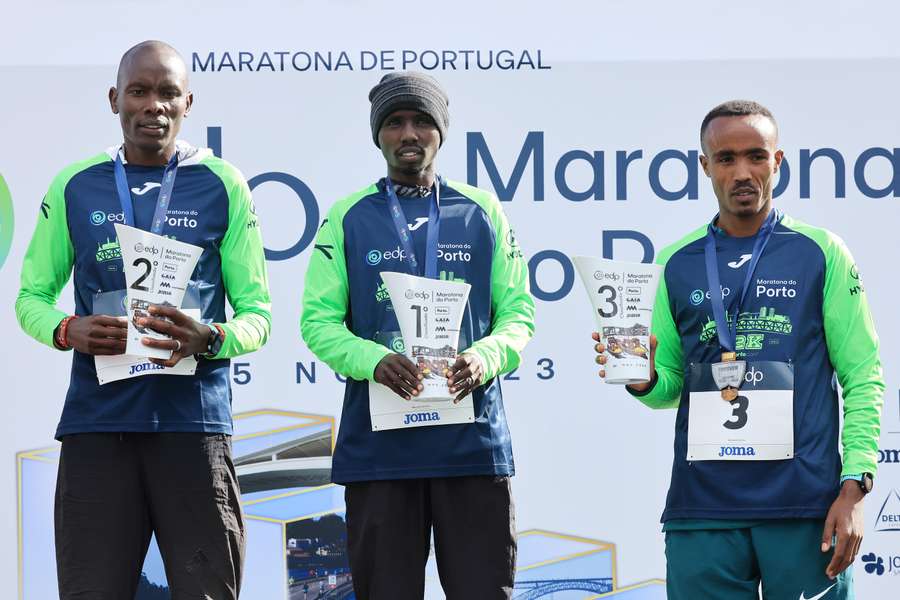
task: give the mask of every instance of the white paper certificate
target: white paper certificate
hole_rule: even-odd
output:
[[[127,287],[126,312],[128,319],[128,328],[126,354],[166,359],[171,358],[171,351],[151,348],[141,343],[143,336],[165,340],[169,337],[136,325],[136,318],[149,316],[148,309],[151,304],[163,304],[180,308],[185,289],[203,250],[199,247],[121,224],[115,224],[120,245]]]
[[[389,429],[474,422],[474,409],[471,393],[457,404],[453,403],[454,394],[450,394],[446,376],[447,370],[456,360],[461,322],[471,286],[464,283],[431,279],[402,273],[384,272],[380,274],[387,288],[401,329],[406,355],[424,376],[422,382],[424,389],[419,395],[408,401],[402,398],[385,386],[374,382],[369,383],[370,414],[374,431]]]

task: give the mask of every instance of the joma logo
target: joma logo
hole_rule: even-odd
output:
[[[722,457],[727,456],[756,456],[755,449],[751,446],[744,447],[740,446],[723,447],[720,447],[720,449],[718,456]]]
[[[414,423],[436,421],[440,421],[440,416],[438,412],[421,412],[419,413],[411,413],[404,415],[403,425],[407,425]]]

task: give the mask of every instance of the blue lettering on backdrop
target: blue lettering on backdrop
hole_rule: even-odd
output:
[[[477,186],[480,161],[499,200],[506,202],[512,201],[530,163],[533,180],[533,201],[544,201],[544,131],[532,131],[527,133],[511,173],[505,183],[482,131],[467,132],[467,182]],[[573,149],[563,153],[555,165],[554,182],[561,197],[574,202],[581,202],[590,198],[600,201],[605,199],[604,152]],[[648,180],[654,195],[666,201],[695,200],[698,196],[698,152],[666,149],[654,155],[649,164]],[[855,161],[853,181],[860,192],[868,198],[900,197],[900,148],[871,147],[862,152]],[[266,260],[278,261],[290,259],[304,251],[314,241],[320,217],[319,205],[313,192],[302,180],[290,174],[278,172],[266,172],[249,179],[248,184],[251,190],[266,182],[280,183],[290,189],[301,202],[307,220],[298,241],[284,250],[265,249]],[[568,294],[574,281],[574,271],[566,256],[558,250],[544,250],[533,255],[529,261],[530,278],[536,298],[547,301],[559,300]],[[822,148],[817,150],[800,149],[800,198],[809,198],[811,194],[810,172],[813,161],[822,157],[830,159],[834,173],[834,194],[837,199],[846,197],[845,158],[835,148]],[[630,230],[609,230],[602,232],[602,254],[604,258],[614,259],[613,243],[618,240],[630,240],[639,244],[643,252],[642,262],[652,262],[655,253],[652,241],[643,233]],[[627,173],[629,165],[643,158],[643,150],[616,151],[616,200],[627,200]],[[562,267],[564,279],[558,290],[550,291],[541,287],[536,274],[539,265],[546,260],[559,262]],[[684,165],[686,172],[685,184],[679,189],[672,190],[663,186],[659,175],[664,163],[674,160]],[[866,180],[866,167],[872,160],[886,159],[890,166],[891,180],[881,188],[874,187]],[[592,177],[591,184],[584,190],[574,190],[566,179],[569,167],[576,161],[588,163]],[[222,126],[209,126],[207,130],[207,144],[216,156],[223,157]],[[787,190],[792,173],[786,158],[781,164],[780,176],[772,195],[778,197]],[[382,52],[381,63],[392,58]]]
[[[478,186],[479,161],[500,201],[508,202],[513,200],[527,168],[530,162],[533,179],[532,201],[544,201],[545,152],[544,131],[531,131],[527,133],[508,178],[505,182],[482,131],[467,132],[466,145],[467,169],[467,184]],[[664,149],[651,157],[647,175],[650,188],[655,196],[668,201],[699,199],[699,152],[695,150]],[[554,180],[559,195],[568,200],[579,202],[591,198],[602,201],[605,197],[604,151],[573,149],[562,154],[555,167]],[[865,150],[857,158],[854,165],[854,183],[861,194],[869,198],[900,197],[900,148],[871,147]],[[800,180],[799,199],[811,198],[810,172],[813,161],[821,157],[830,158],[834,166],[834,197],[840,198],[846,197],[846,172],[844,156],[837,150],[829,147],[816,150],[800,149]],[[615,176],[616,200],[628,200],[628,170],[632,164],[645,158],[643,149],[615,151]],[[594,178],[589,188],[581,191],[573,190],[566,178],[569,166],[576,160],[588,162]],[[888,159],[890,167],[890,181],[882,188],[873,187],[866,179],[866,166],[874,159]],[[669,161],[681,162],[685,168],[685,181],[680,189],[670,190],[662,184],[660,174],[664,164]],[[787,191],[791,177],[790,166],[786,157],[781,164],[778,181],[772,195],[777,198]]]

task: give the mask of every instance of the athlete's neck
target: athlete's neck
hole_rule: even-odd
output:
[[[743,216],[725,212],[720,212],[716,225],[728,235],[732,237],[750,237],[756,235],[773,208],[770,200],[763,209],[753,215]]]
[[[435,179],[435,172],[432,164],[420,171],[405,171],[389,166],[388,169],[388,174],[391,180],[395,183],[412,186],[419,186],[426,187],[430,189],[434,183]]]
[[[174,143],[158,151],[142,149],[134,146],[126,140],[124,143],[124,152],[126,161],[130,164],[144,166],[166,166],[176,152],[176,148]]]

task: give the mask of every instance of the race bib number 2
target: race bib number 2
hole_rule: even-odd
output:
[[[766,361],[748,363],[737,397],[730,401],[723,400],[720,390],[713,377],[710,363],[691,364],[687,461],[718,460],[781,460],[794,458],[793,411],[793,365],[789,363]]]

